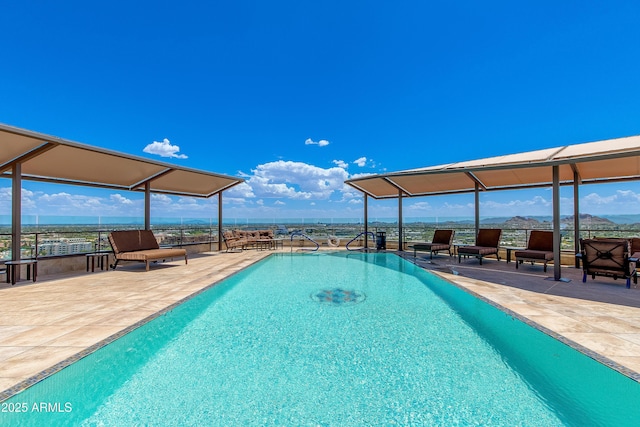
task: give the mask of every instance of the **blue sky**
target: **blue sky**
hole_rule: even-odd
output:
[[[399,1],[270,1],[114,1],[106,2],[26,0],[4,4],[0,20],[2,55],[0,70],[0,122],[96,146],[186,166],[245,178],[247,183],[224,193],[225,218],[362,218],[362,194],[342,184],[347,178],[564,145],[640,134],[640,1]],[[23,209],[26,214],[108,216],[142,215],[141,194],[24,182]],[[640,186],[633,183],[581,187],[581,211],[593,214],[639,213]],[[494,192],[480,196],[482,216],[551,215],[551,191]],[[473,216],[473,195],[458,196],[404,199],[404,217]],[[175,217],[217,217],[216,201],[158,197],[152,199],[152,211]],[[397,216],[397,202],[369,200],[369,219]],[[9,213],[9,180],[0,181],[0,215]],[[571,189],[562,191],[562,214],[572,214]]]

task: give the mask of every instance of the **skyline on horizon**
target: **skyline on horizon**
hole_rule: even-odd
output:
[[[94,226],[125,225],[144,225],[144,218],[136,217],[100,217],[78,215],[74,216],[22,215],[22,225],[27,227],[50,226]],[[223,225],[245,226],[249,225],[332,225],[363,224],[365,218],[342,218],[300,217],[298,218],[223,218]],[[192,226],[213,226],[218,224],[218,218],[213,217],[205,218],[182,217],[178,218],[166,217],[151,217],[151,226],[178,225],[187,227]],[[617,225],[640,224],[640,214],[616,214],[599,216],[581,213],[581,226],[590,226],[592,218],[596,218],[596,224],[600,224],[601,219],[607,220]],[[474,217],[403,217],[403,223],[408,224],[424,223],[429,224],[474,224]],[[500,223],[516,219],[521,219],[525,221],[535,220],[541,223],[547,222],[552,223],[552,216],[480,216],[480,223]],[[385,218],[381,217],[368,218],[368,224],[397,224],[398,219],[394,217]],[[0,215],[0,227],[11,227],[11,217],[8,215]],[[574,215],[561,215],[561,221],[570,220]]]
[[[247,181],[223,193],[223,218],[363,218],[363,195],[343,182],[348,178],[640,134],[640,86],[635,75],[640,62],[638,2],[614,0],[605,4],[575,1],[512,5],[507,1],[441,3],[412,1],[391,5],[381,2],[302,4],[298,2],[213,4],[198,0],[175,5],[144,1],[133,4],[119,0],[99,5],[69,0],[52,4],[8,4],[0,18],[4,31],[6,67],[0,68],[0,122],[128,154],[243,178]],[[29,215],[143,216],[142,194],[23,181],[23,214]],[[551,189],[481,193],[481,217],[551,215]],[[580,211],[594,215],[629,214],[640,211],[640,185],[628,183],[581,186]],[[404,217],[473,217],[473,194],[403,199]],[[174,217],[217,217],[217,200],[184,198],[153,194],[151,213]],[[397,217],[397,201],[369,200],[369,219]],[[10,214],[10,180],[0,180],[0,215]],[[573,214],[572,191],[561,189],[561,215]]]

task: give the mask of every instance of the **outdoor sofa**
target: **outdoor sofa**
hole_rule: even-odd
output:
[[[115,263],[111,266],[114,270],[120,260],[129,261],[145,262],[146,271],[149,271],[150,262],[178,257],[183,257],[187,265],[187,253],[185,249],[179,248],[160,248],[156,238],[151,230],[125,230],[111,232],[108,237],[114,253],[115,259]]]
[[[262,249],[271,249],[274,245],[274,233],[272,229],[258,230],[242,230],[234,229],[234,230],[223,231],[223,239],[227,248],[227,252],[233,249],[238,249],[242,250],[251,247]]]

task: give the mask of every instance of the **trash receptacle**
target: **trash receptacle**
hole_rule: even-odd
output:
[[[376,232],[376,249],[379,250],[386,250],[386,232],[378,231],[380,232]]]

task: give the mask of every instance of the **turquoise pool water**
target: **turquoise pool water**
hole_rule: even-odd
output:
[[[285,426],[440,425],[479,426],[636,425],[640,415],[640,385],[391,253],[276,254],[221,283],[3,403],[0,425],[84,425],[91,426],[156,425]]]

